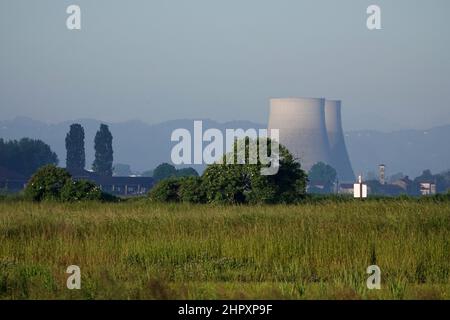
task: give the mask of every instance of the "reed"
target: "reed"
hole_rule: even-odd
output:
[[[314,299],[450,299],[450,202],[435,203],[401,199],[386,201],[347,202],[325,201],[294,206],[220,206],[177,204],[157,204],[142,200],[109,204],[92,202],[69,204],[47,202],[38,204],[22,201],[0,202],[0,299],[207,299],[224,298]],[[368,290],[366,286],[366,268],[376,263],[382,270],[382,290]],[[81,290],[67,290],[65,269],[72,264],[80,266],[82,275]]]

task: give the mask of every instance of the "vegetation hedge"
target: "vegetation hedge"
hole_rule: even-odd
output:
[[[24,191],[25,198],[30,200],[39,202],[48,200],[53,201],[71,202],[78,201],[96,200],[101,201],[116,201],[118,198],[102,192],[99,186],[87,180],[73,180],[70,174],[65,169],[59,168],[54,165],[48,165],[39,169],[30,179]]]

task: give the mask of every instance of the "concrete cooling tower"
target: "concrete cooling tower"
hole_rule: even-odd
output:
[[[350,162],[345,143],[341,119],[341,101],[331,100],[325,100],[325,121],[327,130],[330,149],[332,159],[331,160],[331,165],[337,170],[339,181],[354,181],[355,179],[354,173]]]
[[[325,120],[325,99],[317,98],[290,98],[286,99],[270,99],[270,115],[268,129],[279,129],[280,139],[280,143],[288,148],[288,149],[295,157],[299,159],[303,169],[309,171],[314,164],[321,161],[331,165],[332,161]]]
[[[280,137],[280,143],[288,148],[293,155],[300,160],[303,169],[309,171],[313,165],[319,162],[324,162],[332,166],[336,169],[339,181],[354,181],[354,174],[348,156],[343,133],[341,121],[341,101],[330,101],[319,98],[289,98],[287,99],[271,99],[270,104],[270,113],[268,129],[279,129]]]

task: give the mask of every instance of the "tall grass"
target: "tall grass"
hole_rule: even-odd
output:
[[[94,299],[263,298],[286,299],[403,299],[450,298],[450,203],[419,202],[406,200],[357,202],[353,201],[324,201],[294,206],[218,206],[175,204],[154,204],[143,200],[112,204],[90,203],[67,204],[57,203],[36,204],[20,201],[0,202],[0,299]],[[382,289],[370,291],[366,286],[366,268],[376,263],[382,270]],[[67,290],[65,269],[72,264],[80,266],[82,274],[81,290]]]

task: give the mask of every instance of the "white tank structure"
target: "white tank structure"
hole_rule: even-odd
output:
[[[286,147],[300,162],[302,167],[305,171],[309,171],[313,165],[320,161],[331,165],[332,161],[325,119],[325,99],[321,98],[288,98],[284,99],[270,99],[270,112],[268,129],[279,129],[279,142]]]
[[[331,155],[331,161],[330,165],[337,171],[339,181],[344,181],[348,182],[355,181],[355,177],[348,154],[345,142],[341,118],[341,101],[337,100],[325,100],[325,119]]]

